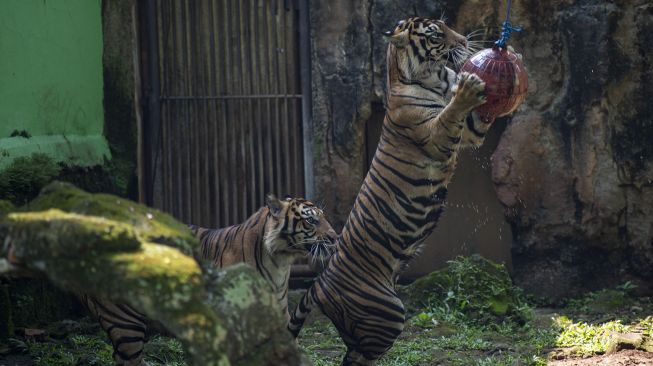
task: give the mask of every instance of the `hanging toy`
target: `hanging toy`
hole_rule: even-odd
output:
[[[487,101],[476,109],[483,121],[490,123],[497,117],[509,115],[522,103],[525,98],[528,87],[528,78],[527,71],[522,62],[521,57],[506,48],[506,44],[512,32],[522,32],[522,27],[513,27],[509,21],[510,15],[511,0],[508,0],[507,6],[506,19],[503,25],[502,37],[496,41],[493,47],[481,50],[470,57],[462,67],[460,71],[464,71],[477,74],[485,83],[485,93]]]

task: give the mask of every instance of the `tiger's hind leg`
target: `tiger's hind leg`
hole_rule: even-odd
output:
[[[314,286],[311,286],[304,294],[299,302],[296,306],[294,311],[290,315],[290,319],[288,323],[288,329],[296,339],[301,330],[307,318],[311,312],[315,304],[314,299]]]
[[[146,334],[147,330],[146,319],[143,315],[125,305],[115,304],[111,302],[85,296],[81,296],[83,302],[91,313],[97,318],[101,326],[107,334],[113,346],[114,350],[113,358],[116,365],[121,366],[145,366],[149,365],[144,361],[143,349],[146,342]]]
[[[353,348],[348,348],[348,349],[341,363],[341,366],[370,366],[375,365],[377,358],[369,359],[363,354]]]

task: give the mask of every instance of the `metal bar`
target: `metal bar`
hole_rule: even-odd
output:
[[[277,194],[283,194],[283,183],[281,180],[282,175],[281,156],[281,149],[279,144],[281,137],[280,131],[279,110],[279,103],[274,104],[274,118],[273,133],[275,144],[274,143],[275,151],[273,155],[275,183]],[[278,37],[279,19],[280,15],[278,9],[279,5],[277,1],[274,1],[274,10],[273,27],[271,31],[272,37],[273,35],[271,44],[273,52],[273,62],[272,62],[274,74],[272,79],[276,81],[273,85],[273,91],[279,93],[280,89],[278,74],[279,76],[279,54]]]
[[[198,105],[197,101],[189,101],[188,147],[189,159],[186,164],[189,166],[189,178],[190,182],[188,194],[189,200],[189,222],[200,224],[201,215],[199,212],[201,208],[200,193],[201,193],[199,161],[200,157],[199,130],[199,120]],[[189,93],[199,92],[198,77],[197,79],[199,64],[198,66],[197,53],[198,50],[197,43],[198,19],[195,17],[197,1],[186,1],[187,10],[186,14],[188,53],[188,60],[187,64],[188,74],[188,87]]]
[[[262,118],[263,105],[260,100],[256,100],[257,120],[257,153],[258,197],[258,204],[262,206],[265,201],[265,175],[263,159],[263,151],[265,147],[263,144],[263,137],[265,133],[265,122],[266,118]],[[263,76],[264,78],[262,54],[261,50],[265,50],[265,44],[261,36],[259,27],[260,21],[265,10],[261,0],[256,0],[256,18],[254,21],[254,34],[256,34],[256,41],[254,47],[256,50],[253,55],[256,61],[255,72],[257,76],[256,84],[258,88],[259,93],[263,91]]]
[[[313,135],[312,121],[311,68],[310,39],[310,27],[309,0],[300,0],[299,27],[300,73],[302,100],[302,124],[303,144],[304,195],[309,199],[315,199],[314,167],[313,154],[313,145],[312,141]]]
[[[250,110],[248,100],[240,100],[239,103],[242,118],[240,122],[241,132],[240,140],[242,163],[240,167],[243,183],[240,187],[242,189],[241,194],[242,205],[241,206],[241,219],[243,220],[248,216],[250,211],[249,192],[248,186],[252,180],[249,176],[249,164],[250,147],[248,141],[248,137],[251,133]],[[241,0],[238,13],[239,25],[239,40],[238,44],[239,50],[239,59],[240,81],[241,93],[245,95],[249,93],[249,79],[248,60],[249,58],[247,50],[248,34],[250,24],[247,18],[247,4],[250,2],[246,0]]]
[[[228,171],[227,166],[222,162],[228,162],[227,125],[226,126],[227,114],[226,100],[215,100],[221,113],[218,126],[219,134],[217,140],[219,145],[220,155],[220,160],[215,161],[220,179],[221,191],[220,200],[217,207],[220,209],[221,217],[220,226],[227,226],[229,222],[229,218],[228,207],[229,203],[228,188]],[[224,23],[221,17],[224,13],[225,6],[221,3],[222,13],[218,7],[217,12],[220,17],[217,23],[220,26],[218,32],[218,42],[217,49],[222,52],[221,57],[215,58],[218,60],[228,60],[226,52],[226,35],[224,31]],[[222,62],[219,67],[220,83],[216,85],[216,90],[219,89],[221,93],[226,93],[228,90],[227,76],[228,72],[224,62]]]
[[[208,171],[212,171],[213,184],[211,188],[214,193],[212,198],[206,205],[212,207],[213,216],[212,221],[209,227],[220,226],[221,222],[220,197],[221,188],[219,178],[219,165],[220,160],[219,153],[219,144],[218,135],[219,131],[218,124],[218,107],[216,101],[210,101],[209,117],[206,122],[212,127],[208,135],[213,139],[209,138],[208,144],[212,147],[213,158],[210,164],[206,167],[208,176]],[[207,91],[210,89],[213,94],[217,94],[217,86],[220,82],[219,75],[216,65],[216,52],[219,48],[215,46],[217,41],[215,35],[216,31],[214,19],[217,19],[213,4],[215,1],[209,0],[208,5],[209,31],[209,42],[208,46],[209,54],[208,68],[210,77],[210,86]]]
[[[184,175],[184,184],[183,188],[184,198],[183,202],[184,206],[184,217],[183,221],[188,222],[192,222],[192,198],[191,194],[192,190],[191,151],[191,136],[192,132],[191,119],[191,103],[187,102],[184,109],[184,125],[180,126],[183,133],[183,154],[185,159],[179,164],[183,167]],[[189,11],[189,0],[184,0],[181,13],[182,27],[182,47],[184,60],[183,65],[185,67],[183,79],[186,93],[190,94],[192,86],[191,71],[191,54],[189,46],[190,42],[189,38],[190,36],[188,15]]]
[[[170,193],[173,182],[172,165],[172,160],[170,144],[172,137],[170,132],[171,106],[162,100],[161,102],[164,112],[162,115],[162,122],[164,135],[163,142],[165,153],[164,155],[162,184],[163,188],[161,191],[163,209],[167,212],[172,212],[172,196]],[[171,82],[170,77],[168,57],[166,57],[169,45],[171,22],[169,16],[170,12],[166,11],[165,2],[161,1],[160,11],[159,16],[161,20],[160,33],[163,36],[159,38],[161,53],[161,93],[164,94],[170,87]]]
[[[293,146],[295,147],[294,154],[294,163],[295,171],[294,176],[296,189],[304,196],[305,194],[304,174],[303,159],[303,138],[302,133],[301,100],[292,99],[292,111],[294,126],[294,135],[296,143]],[[299,74],[300,66],[299,31],[300,27],[300,11],[298,5],[298,0],[294,0],[293,5],[293,20],[294,22],[293,35],[293,65],[292,74],[294,78],[293,83],[293,93],[301,93],[301,78]]]
[[[221,183],[223,188],[221,205],[224,220],[221,224],[225,226],[231,224],[231,211],[233,195],[231,193],[231,186],[233,185],[229,178],[232,177],[231,170],[231,144],[227,143],[231,140],[231,130],[227,123],[230,113],[228,106],[227,100],[219,100],[222,111],[221,125],[222,137],[221,141],[222,161],[227,164],[220,164],[221,173]],[[222,58],[223,62],[221,68],[223,76],[222,93],[227,93],[231,91],[230,68],[231,49],[229,43],[228,26],[229,18],[228,7],[228,0],[222,0],[222,5],[221,18],[219,23],[221,27],[219,32],[221,41],[219,47],[224,53]]]
[[[175,108],[175,117],[171,122],[174,126],[174,136],[175,140],[174,147],[174,155],[175,159],[174,170],[177,180],[175,188],[171,193],[175,195],[176,201],[174,211],[177,218],[183,219],[183,174],[182,170],[183,164],[182,150],[183,145],[181,142],[183,139],[183,129],[180,129],[180,125],[179,121],[183,118],[181,114],[182,106]],[[174,6],[173,17],[173,32],[174,42],[173,55],[175,55],[173,75],[179,75],[182,63],[183,53],[182,43],[179,37],[179,26],[178,22],[181,12],[177,8],[181,3],[173,1]],[[174,82],[172,86],[174,91],[178,92],[182,89],[180,86],[183,78],[173,77]]]
[[[281,99],[294,98],[299,99],[303,98],[303,94],[276,94],[274,95],[235,95],[213,96],[161,96],[160,99],[163,100],[201,100],[224,99]]]
[[[288,110],[288,99],[281,99],[282,107],[279,111],[281,114],[280,118],[282,147],[282,157],[279,159],[283,162],[282,166],[284,173],[282,179],[285,188],[283,193],[294,195],[298,194],[292,190],[290,182],[292,178],[291,168],[290,135],[289,124],[290,120]],[[278,78],[281,83],[280,87],[284,93],[288,93],[289,89],[288,82],[288,44],[287,40],[288,32],[288,12],[284,4],[284,8],[280,9],[279,13],[281,24],[278,28],[281,54],[281,61],[279,67],[279,71]]]
[[[265,180],[267,184],[265,188],[266,193],[271,193],[275,192],[274,169],[273,158],[274,160],[274,153],[272,147],[272,142],[274,126],[272,124],[272,100],[266,98],[265,103],[265,121],[264,125],[265,135],[265,147],[266,155],[268,160],[267,169],[265,173]],[[264,53],[265,59],[262,65],[265,65],[265,92],[272,93],[272,57],[270,43],[272,42],[271,33],[272,22],[269,15],[272,10],[270,5],[271,1],[264,1],[263,21]]]
[[[240,183],[238,179],[237,165],[238,165],[236,148],[238,135],[235,128],[238,124],[234,108],[229,108],[229,119],[227,125],[230,136],[228,145],[230,149],[229,170],[229,176],[233,190],[232,194],[229,196],[230,224],[234,224],[238,222],[238,216],[237,207],[238,201],[237,196]],[[228,65],[227,71],[229,76],[229,91],[233,91],[236,87],[236,83],[232,76],[235,75],[234,69],[234,65],[236,57],[233,51],[236,47],[234,38],[233,25],[233,2],[241,0],[227,0],[229,10],[225,12],[227,30],[225,33],[229,35],[228,40],[227,50],[229,50]]]
[[[248,136],[249,148],[248,154],[249,154],[248,174],[247,176],[250,188],[247,194],[249,206],[248,211],[248,216],[255,212],[257,208],[256,189],[256,149],[255,136],[257,129],[255,125],[255,112],[252,99],[247,99],[248,121],[249,132]],[[246,26],[247,42],[245,45],[247,56],[247,63],[248,67],[247,72],[249,84],[248,87],[248,93],[250,94],[255,92],[254,88],[255,82],[254,62],[253,51],[255,51],[254,43],[255,35],[251,25],[256,22],[254,18],[255,10],[255,4],[251,4],[253,0],[246,1],[247,7],[246,18],[248,26]]]
[[[148,173],[145,178],[147,190],[144,195],[145,201],[149,205],[153,204],[154,199],[153,194],[156,175],[156,163],[158,152],[155,146],[157,143],[156,132],[160,130],[161,116],[159,66],[158,53],[157,12],[155,0],[148,0],[146,4],[147,24],[146,28],[148,65],[148,73],[149,85],[147,99],[147,111],[145,119],[145,123],[144,146],[147,147],[144,171]],[[154,156],[152,156],[152,150],[154,150]]]
[[[211,206],[214,191],[209,167],[210,155],[210,142],[209,138],[212,128],[212,124],[210,124],[210,103],[197,103],[200,108],[202,118],[201,123],[202,131],[200,132],[201,158],[201,175],[203,179],[200,194],[201,216],[198,222],[203,226],[210,227],[214,220],[212,216],[214,212]],[[210,46],[209,39],[211,31],[209,27],[211,14],[210,1],[203,0],[199,2],[198,21],[199,26],[198,39],[198,59],[201,63],[200,75],[205,77],[198,76],[203,93],[210,94],[209,86],[213,81],[213,74],[210,69]]]
[[[208,121],[214,120],[211,115],[211,103],[206,102],[204,103],[197,103],[201,110],[202,122],[201,121],[202,130],[200,134],[201,146],[201,160],[202,164],[201,173],[203,179],[201,187],[202,191],[200,198],[201,210],[201,218],[198,222],[203,226],[210,228],[215,221],[214,215],[215,211],[211,204],[214,200],[214,186],[210,166],[212,148],[209,137],[212,132],[213,124]],[[212,31],[210,27],[211,13],[211,1],[201,0],[198,8],[199,10],[199,36],[198,40],[199,48],[199,55],[198,60],[201,60],[201,66],[199,79],[202,86],[202,93],[210,94],[210,85],[214,83],[214,75],[211,71],[210,67],[211,63],[211,50],[210,37]]]

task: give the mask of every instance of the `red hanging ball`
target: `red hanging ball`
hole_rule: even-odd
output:
[[[465,63],[460,71],[464,71],[477,74],[486,84],[485,91],[487,102],[476,109],[484,121],[491,122],[496,118],[510,114],[524,101],[528,87],[528,75],[520,57],[506,49],[495,47],[482,50],[471,56]]]

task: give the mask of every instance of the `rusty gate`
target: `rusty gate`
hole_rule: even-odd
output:
[[[141,77],[143,92],[142,162],[141,166],[143,198],[146,203],[170,213],[182,221],[213,227],[220,227],[241,222],[263,204],[266,193],[312,196],[312,166],[310,150],[310,78],[307,0],[148,0],[139,7],[141,55]]]

